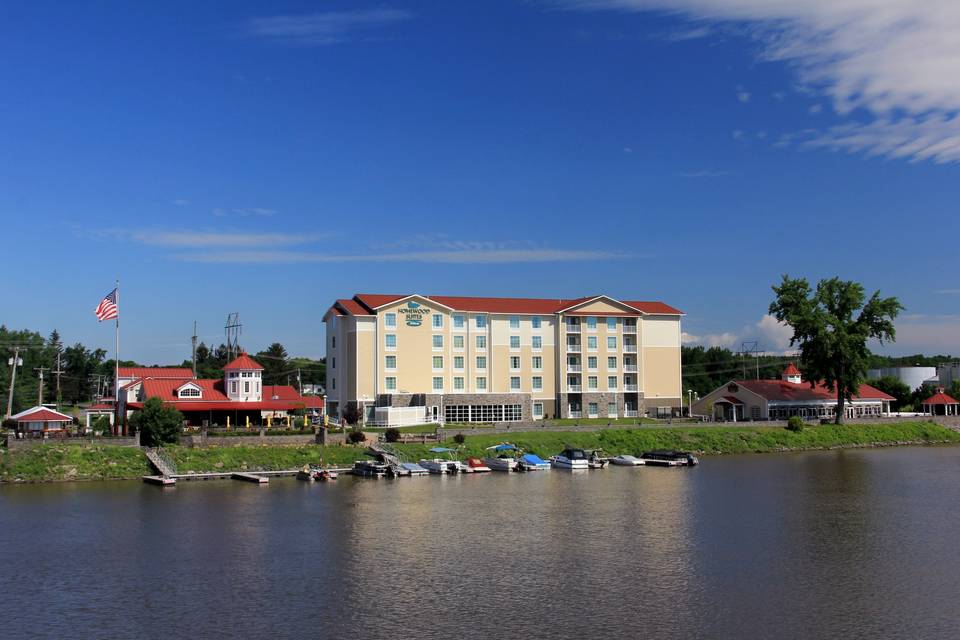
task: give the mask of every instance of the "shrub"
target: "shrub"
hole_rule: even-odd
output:
[[[359,422],[361,415],[360,409],[355,405],[350,405],[343,411],[342,415],[345,420],[348,424],[355,424]]]
[[[802,431],[805,425],[801,417],[797,416],[791,416],[787,422],[786,429],[794,432],[798,432]]]
[[[400,440],[400,433],[399,429],[395,428],[387,428],[384,433],[384,437],[387,442],[396,442]]]
[[[365,436],[363,432],[359,430],[352,430],[347,434],[347,438],[348,442],[352,444],[356,444],[361,443],[365,441]]]
[[[458,444],[464,444],[466,438],[463,433],[458,433],[453,436],[453,441]]]
[[[158,446],[162,444],[177,442],[183,425],[183,417],[180,412],[170,407],[165,406],[159,397],[148,398],[141,410],[134,413],[130,420],[130,426],[141,433],[141,443],[146,446]]]

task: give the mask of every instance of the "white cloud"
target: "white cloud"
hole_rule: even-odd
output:
[[[364,10],[319,12],[300,15],[287,15],[257,18],[249,20],[245,23],[243,31],[246,35],[274,41],[307,46],[330,45],[357,39],[364,32],[381,28],[410,18],[411,14],[406,11],[386,8]]]
[[[219,217],[237,216],[242,217],[267,217],[275,215],[279,212],[273,209],[259,207],[237,208],[228,209],[219,207],[212,209],[212,215]]]
[[[306,244],[321,239],[322,235],[274,233],[243,233],[212,231],[166,231],[153,230],[149,231],[120,232],[130,239],[148,245],[172,248],[263,247],[269,246]]]
[[[265,264],[270,263],[403,263],[486,264],[530,263],[570,261],[593,261],[629,258],[634,256],[603,251],[553,249],[520,249],[464,248],[465,249],[437,251],[431,250],[387,253],[351,254],[338,255],[312,252],[268,251],[261,250],[210,252],[174,255],[176,259],[189,262]]]
[[[699,171],[684,172],[677,174],[681,177],[688,178],[711,178],[722,177],[730,175],[730,171],[718,170],[697,170]]]
[[[734,140],[742,140],[744,137],[744,131],[742,130],[736,129],[731,132],[731,135]]]
[[[792,353],[796,350],[790,348],[790,339],[793,333],[790,327],[779,322],[772,315],[764,315],[755,323],[743,326],[739,331],[735,332],[730,331],[697,335],[683,333],[680,340],[685,344],[697,344],[709,347],[715,346],[739,349],[741,343],[756,341],[760,350],[769,354],[781,354]]]
[[[176,199],[172,201],[172,204],[176,206],[188,206],[192,203],[189,200],[180,198],[182,199]]]
[[[960,294],[960,288],[951,288],[947,289],[942,289],[936,290],[932,293],[943,295],[955,295]]]
[[[774,316],[767,314],[762,317],[755,325],[757,331],[764,348],[768,350],[775,350],[782,351],[790,348],[790,340],[793,335],[793,329],[789,325],[779,322]]]
[[[743,90],[738,90],[736,95],[739,102],[744,103],[748,103],[751,99],[751,93]]]
[[[815,104],[810,106],[808,110],[810,114],[814,115],[818,114],[822,112],[822,105],[818,104]]]
[[[960,3],[955,0],[557,0],[570,8],[676,12],[702,23],[746,24],[751,28],[747,32],[761,43],[761,59],[788,62],[795,67],[801,87],[831,100],[835,112],[850,119],[844,125],[810,136],[807,145],[889,157],[942,162],[960,162],[960,39]]]

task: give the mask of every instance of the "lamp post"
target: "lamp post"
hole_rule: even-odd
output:
[[[692,389],[688,389],[688,417],[693,417],[692,410],[692,397],[693,391]]]

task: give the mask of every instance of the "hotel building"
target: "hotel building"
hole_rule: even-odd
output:
[[[386,407],[423,407],[423,420],[455,422],[505,422],[549,418],[628,417],[673,415],[681,405],[680,329],[682,312],[661,302],[620,301],[603,295],[571,300],[362,294],[336,301],[325,314],[328,412],[335,419],[351,408],[359,409],[364,421],[393,422]]]

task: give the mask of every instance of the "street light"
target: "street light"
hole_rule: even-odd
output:
[[[688,389],[688,417],[693,417],[692,410],[692,397],[693,391],[692,389]]]

